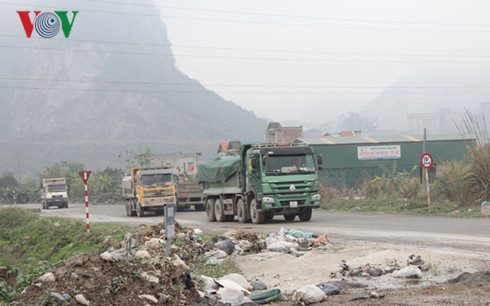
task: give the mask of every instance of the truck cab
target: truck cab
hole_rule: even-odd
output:
[[[42,209],[48,209],[52,206],[56,206],[59,208],[68,208],[68,199],[67,186],[65,178],[52,178],[48,179],[43,179],[41,185],[40,195],[41,197]]]
[[[131,184],[131,188],[128,193],[128,178],[123,178],[122,187],[123,185],[123,193],[126,199],[126,212],[128,216],[132,216],[136,215],[139,217],[143,216],[146,211],[153,211],[159,215],[163,214],[165,205],[176,201],[175,194],[175,186],[172,179],[172,170],[168,168],[131,168],[131,177],[129,180]]]

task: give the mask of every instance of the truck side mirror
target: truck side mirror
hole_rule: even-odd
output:
[[[317,155],[318,165],[323,165],[323,160],[321,155]]]

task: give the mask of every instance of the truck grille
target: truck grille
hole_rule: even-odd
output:
[[[301,195],[305,195],[311,192],[311,188],[313,187],[314,181],[287,181],[289,182],[270,183],[273,193],[280,196]],[[294,188],[290,187],[294,185]]]
[[[173,194],[172,190],[146,190],[148,191],[144,191],[144,196],[168,196],[173,195]]]

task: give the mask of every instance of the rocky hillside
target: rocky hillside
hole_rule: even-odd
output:
[[[215,153],[218,142],[238,139],[244,141],[263,140],[267,122],[207,89],[177,69],[164,23],[159,17],[157,8],[124,6],[116,7],[100,4],[85,7],[74,1],[69,1],[66,8],[79,10],[69,38],[65,38],[62,33],[51,39],[41,39],[34,30],[30,40],[26,36],[18,15],[13,10],[10,15],[3,11],[0,23],[3,29],[9,29],[11,37],[1,37],[7,48],[0,48],[0,140],[0,171],[16,171],[21,166],[27,172],[30,168],[62,159],[82,161],[90,167],[103,167],[118,164],[117,155],[129,150],[142,151],[148,147],[154,152],[197,151],[203,152],[205,157]],[[42,12],[56,10],[52,7],[44,9],[39,0]],[[34,7],[19,8],[19,10],[34,10]]]

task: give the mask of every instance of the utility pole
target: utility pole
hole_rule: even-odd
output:
[[[431,213],[431,203],[430,194],[429,175],[429,169],[428,169],[424,167],[425,179],[426,183],[427,197],[429,213]],[[424,128],[423,150],[424,155],[426,152],[426,139],[427,137],[426,132],[426,128]]]

